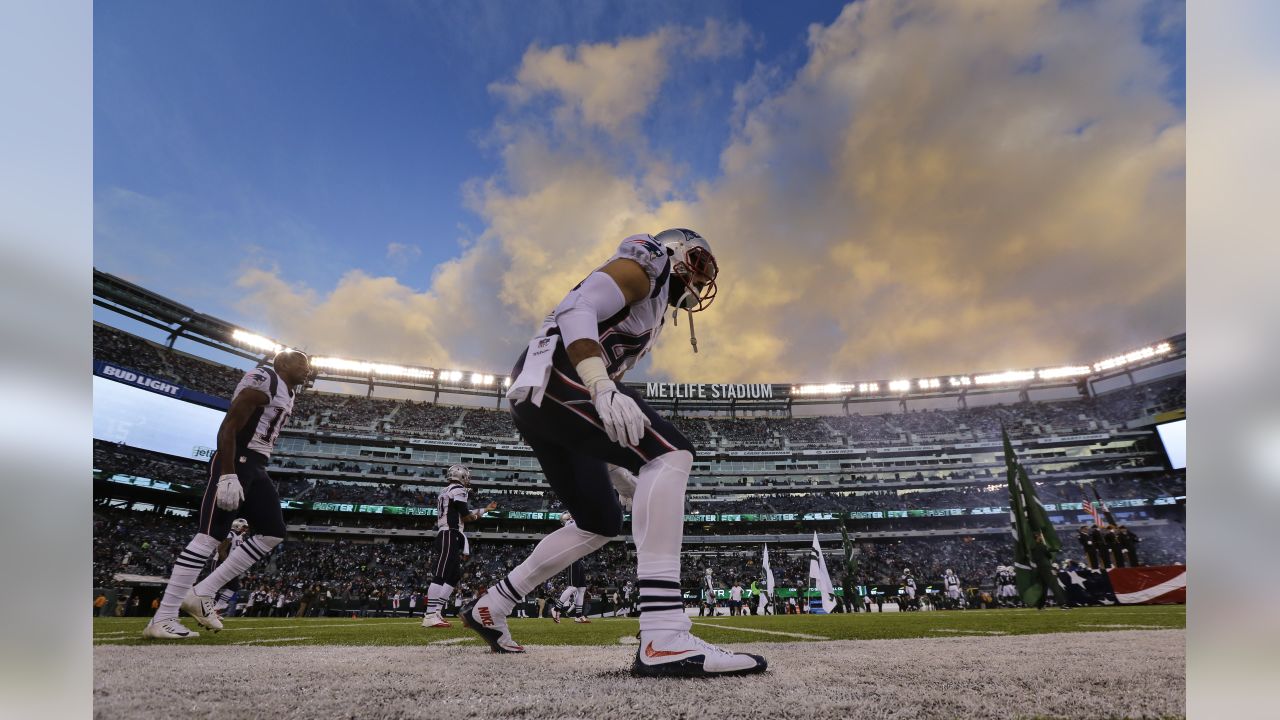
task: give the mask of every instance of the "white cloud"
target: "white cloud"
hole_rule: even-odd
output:
[[[851,5],[831,24],[810,27],[808,61],[792,78],[761,65],[735,94],[734,137],[722,152],[719,176],[702,179],[689,196],[671,196],[679,168],[663,160],[636,160],[635,143],[622,153],[607,137],[633,133],[644,114],[657,111],[671,43],[690,34],[680,28],[594,46],[530,48],[512,82],[493,86],[516,110],[494,125],[504,170],[467,187],[468,201],[487,226],[473,246],[437,272],[427,293],[414,293],[393,280],[350,273],[333,292],[302,291],[265,272],[248,284],[259,299],[275,299],[310,342],[353,355],[503,371],[542,316],[628,233],[691,226],[711,239],[723,266],[720,298],[698,321],[701,354],[691,355],[681,326],[655,355],[653,371],[687,381],[867,379],[1086,361],[1184,329],[1184,121],[1160,93],[1166,71],[1155,51],[1142,45],[1140,8],[1128,3],[869,1]],[[552,101],[553,126],[528,118],[520,109],[538,98]]]

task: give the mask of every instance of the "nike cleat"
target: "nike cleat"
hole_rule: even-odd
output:
[[[632,667],[632,675],[638,677],[667,677],[700,678],[738,676],[764,672],[767,668],[767,661],[758,655],[726,651],[685,632],[663,633],[664,638],[642,640]]]
[[[214,600],[210,597],[196,595],[194,590],[187,594],[181,604],[181,610],[187,613],[199,624],[215,633],[219,632],[223,627],[222,623],[214,608]]]
[[[147,625],[142,634],[143,639],[186,639],[198,637],[200,633],[186,629],[176,618],[156,622],[152,622]]]
[[[484,603],[483,597],[463,608],[459,615],[464,626],[480,635],[495,653],[524,653],[525,649],[513,640],[507,622],[507,616],[496,613]]]

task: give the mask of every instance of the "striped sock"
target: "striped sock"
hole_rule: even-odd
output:
[[[177,619],[181,603],[195,582],[204,566],[217,547],[217,541],[209,535],[202,533],[196,535],[188,545],[179,553],[174,565],[161,602],[152,622]]]
[[[226,559],[208,576],[194,587],[195,593],[200,596],[211,597],[224,586],[248,570],[253,564],[266,557],[276,545],[282,542],[283,538],[268,536],[254,536],[249,538],[231,552]]]
[[[640,625],[642,631],[686,631],[689,626],[689,620],[685,615],[679,582],[672,580],[646,579],[642,578],[637,581],[640,589],[639,605],[640,613]]]
[[[453,586],[440,583],[432,583],[428,589],[428,600],[426,610],[426,614],[441,613],[453,591]]]

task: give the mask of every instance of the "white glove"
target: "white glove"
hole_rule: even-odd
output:
[[[635,446],[640,442],[650,421],[632,398],[618,391],[616,384],[610,380],[602,380],[593,386],[592,397],[593,403],[601,419],[609,439],[625,447]]]
[[[218,508],[227,511],[235,511],[244,499],[244,494],[242,486],[235,473],[221,475],[218,480],[215,498],[215,502]]]

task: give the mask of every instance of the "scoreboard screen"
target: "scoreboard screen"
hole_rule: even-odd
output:
[[[220,411],[100,377],[93,376],[93,435],[95,439],[205,462],[209,461],[216,445],[216,433],[225,413]]]

